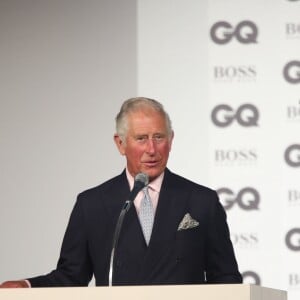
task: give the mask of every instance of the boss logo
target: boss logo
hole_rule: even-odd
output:
[[[222,104],[218,105],[212,110],[211,117],[212,121],[216,126],[221,127],[226,127],[230,125],[235,119],[238,124],[244,127],[251,127],[258,126],[259,112],[257,108],[253,105],[247,103],[242,105],[235,110],[230,106],[226,104]]]
[[[240,65],[242,66],[215,66],[213,70],[214,72],[214,78],[217,80],[244,80],[255,79],[257,74],[257,72],[255,66],[250,66],[244,65],[246,66]]]
[[[220,198],[220,200],[225,210],[228,210],[232,208],[234,204],[236,204],[242,209],[247,211],[254,210],[259,210],[260,196],[257,190],[251,187],[246,187],[242,189],[236,194],[230,189],[225,187],[217,190],[217,192]]]
[[[299,274],[297,273],[290,273],[289,276],[289,286],[292,287],[299,287],[300,285],[300,272]]]
[[[287,37],[291,38],[295,38],[300,37],[300,23],[287,23],[286,26],[286,33]]]
[[[243,283],[253,284],[257,285],[261,285],[261,281],[260,277],[256,272],[250,271],[246,271],[242,273],[243,281]]]
[[[231,240],[234,246],[242,248],[248,248],[253,247],[257,245],[259,241],[258,236],[256,233],[237,233],[239,234],[234,233],[232,234],[231,235]]]
[[[295,144],[291,145],[285,150],[284,155],[285,160],[288,165],[292,167],[299,167],[300,165],[300,144]]]
[[[217,149],[216,151],[215,149],[215,162],[218,163],[251,163],[256,161],[258,157],[257,153],[255,149],[230,149],[226,150],[221,149]]]
[[[294,60],[286,64],[283,70],[283,75],[286,81],[292,84],[295,84],[300,83],[300,61]]]
[[[291,205],[300,205],[300,191],[298,190],[288,190],[288,203]]]
[[[234,36],[239,42],[243,44],[247,44],[256,43],[257,41],[258,29],[255,23],[248,20],[246,20],[239,23],[234,27],[228,22],[224,21],[220,21],[215,23],[212,27],[210,31],[210,35],[212,40],[216,43],[222,45],[229,43]]]
[[[296,121],[300,120],[300,106],[288,106],[287,109],[287,116],[288,120],[295,121]]]
[[[285,242],[288,248],[293,251],[300,251],[300,228],[294,228],[290,230],[286,233]]]

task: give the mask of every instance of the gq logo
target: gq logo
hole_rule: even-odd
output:
[[[300,228],[294,228],[290,230],[286,233],[285,242],[288,248],[293,251],[300,251]]]
[[[257,285],[261,285],[261,280],[258,274],[252,271],[246,271],[242,273],[243,281],[245,283],[253,284]]]
[[[219,196],[223,206],[225,210],[228,210],[232,208],[235,203],[242,209],[247,211],[254,210],[259,210],[260,196],[257,190],[251,187],[246,187],[242,189],[235,195],[233,191],[231,189],[227,188],[224,187],[217,190],[217,192]]]
[[[226,104],[220,104],[215,107],[212,111],[211,116],[212,121],[216,126],[221,127],[228,127],[235,119],[242,127],[249,127],[258,126],[259,112],[255,106],[251,104],[244,104],[238,107],[236,111],[230,106]]]
[[[216,43],[222,45],[229,43],[234,36],[239,42],[243,44],[247,44],[256,43],[258,32],[257,26],[252,21],[246,20],[237,24],[235,28],[229,23],[225,21],[220,21],[214,24],[211,29],[210,32],[211,39]]]
[[[300,144],[294,144],[292,145],[291,145],[285,150],[284,155],[285,160],[288,165],[292,167],[300,167]]]
[[[289,62],[285,65],[285,66],[283,70],[283,75],[286,81],[290,83],[295,84],[300,83],[300,61],[294,60]]]

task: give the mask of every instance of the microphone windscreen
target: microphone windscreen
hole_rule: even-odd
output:
[[[135,177],[135,182],[138,181],[142,183],[143,183],[144,187],[145,186],[149,183],[149,178],[147,174],[143,173],[138,173]]]

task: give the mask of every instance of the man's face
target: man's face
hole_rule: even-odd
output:
[[[127,162],[127,167],[131,175],[134,177],[141,172],[148,174],[150,181],[159,176],[164,170],[166,166],[171,148],[173,137],[173,133],[169,137],[165,120],[161,114],[150,108],[146,110],[134,112],[128,115],[128,129],[126,138],[124,143],[117,134],[114,138],[117,146],[121,154],[126,156]]]

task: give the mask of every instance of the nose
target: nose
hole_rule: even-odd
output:
[[[154,154],[156,151],[156,145],[154,140],[153,139],[149,138],[147,142],[146,151],[149,154]]]

